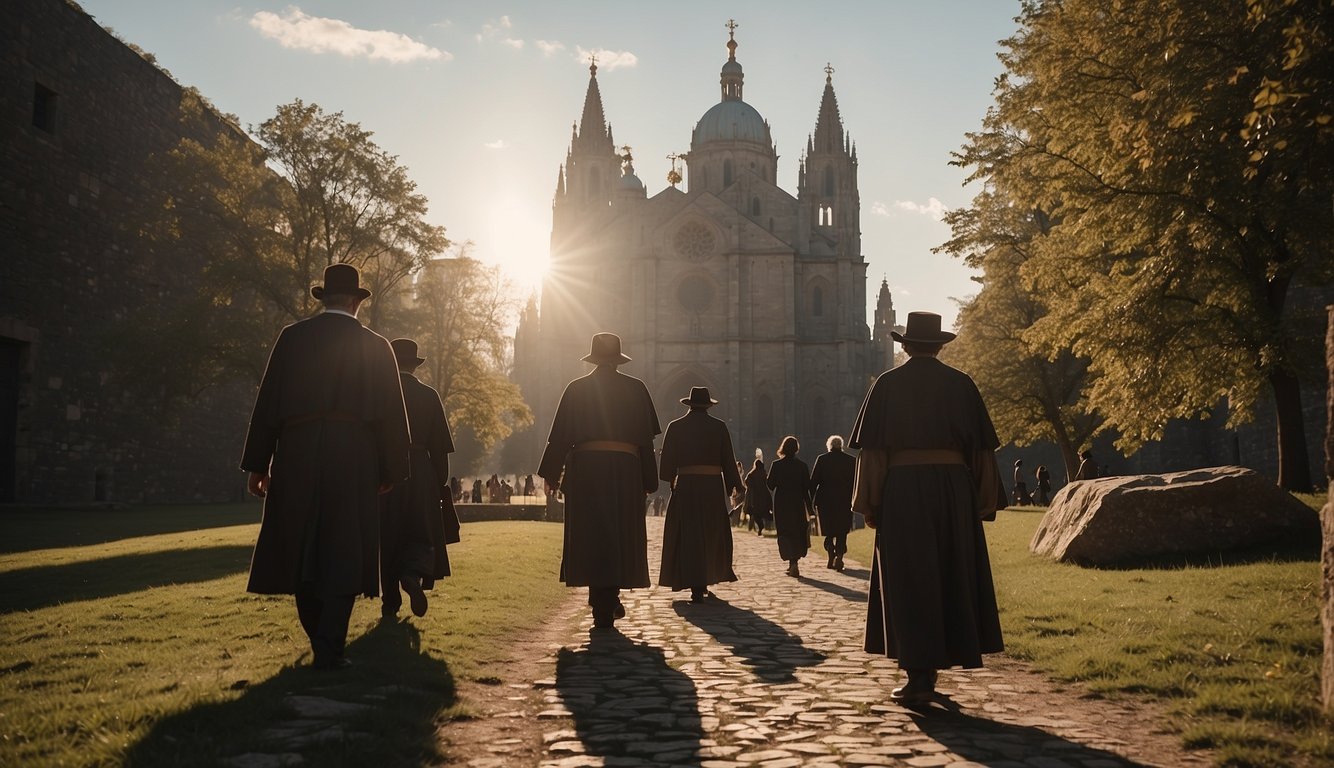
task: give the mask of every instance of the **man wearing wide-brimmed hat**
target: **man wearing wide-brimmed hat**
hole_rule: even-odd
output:
[[[613,333],[600,333],[593,336],[590,354],[581,359],[597,366],[592,372],[568,383],[558,406],[538,473],[545,481],[548,495],[562,490],[565,498],[565,529],[561,579],[569,586],[588,586],[595,627],[608,628],[624,614],[619,589],[649,587],[645,514],[646,496],[659,486],[652,441],[661,432],[650,394],[642,381],[618,372],[616,367],[631,360],[621,352],[621,339]]]
[[[981,654],[1004,650],[982,522],[1006,505],[993,452],[1000,445],[982,398],[970,377],[938,360],[936,355],[956,334],[940,330],[941,317],[933,312],[911,312],[904,332],[891,332],[909,357],[907,362],[880,375],[867,395],[848,443],[859,450],[853,505],[876,530],[864,650],[896,659],[908,675],[907,684],[892,691],[890,698],[903,703],[924,702],[934,696],[937,670],[956,666],[974,668],[982,666]]]
[[[717,403],[706,387],[692,387],[689,397],[680,400],[690,411],[669,424],[663,439],[659,477],[670,484],[671,494],[666,513],[659,584],[676,590],[691,588],[693,602],[702,602],[709,596],[708,585],[737,580],[732,565],[733,545],[727,499],[727,491],[743,488],[726,422],[709,415],[708,409]]]
[[[426,360],[419,355],[417,343],[413,339],[397,338],[390,342],[398,365],[411,436],[411,469],[409,478],[381,496],[381,538],[380,561],[382,618],[393,619],[402,605],[401,587],[408,594],[412,613],[420,618],[429,608],[425,591],[432,588],[435,580],[451,575],[446,544],[458,542],[459,525],[449,485],[449,454],[455,450],[441,399],[436,390],[418,379],[413,372]]]
[[[359,285],[359,272],[348,264],[334,264],[325,269],[323,285],[313,286],[310,293],[324,305],[324,312],[283,328],[275,342],[257,394],[240,467],[249,473],[249,492],[265,499],[263,518],[252,561],[248,591],[264,594],[295,594],[299,619],[310,640],[316,669],[333,669],[348,665],[344,655],[348,624],[356,594],[378,594],[378,494],[409,475],[409,433],[395,357],[388,341],[361,325],[355,314],[371,292]]]

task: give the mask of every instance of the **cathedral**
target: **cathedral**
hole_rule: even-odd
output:
[[[779,186],[778,156],[767,121],[743,97],[743,67],[736,57],[735,27],[729,23],[728,56],[720,72],[720,100],[695,123],[682,177],[674,166],[666,188],[650,196],[635,173],[629,149],[617,147],[605,115],[594,60],[582,112],[556,180],[548,273],[539,298],[529,301],[515,333],[513,377],[535,414],[534,427],[511,438],[505,461],[516,472],[535,467],[564,385],[592,368],[581,361],[595,332],[618,333],[630,361],[621,370],[646,382],[663,426],[686,410],[677,402],[695,386],[706,386],[720,403],[710,412],[728,423],[739,457],[748,467],[758,447],[769,461],[783,435],[798,435],[808,461],[823,450],[825,436],[848,432],[872,378],[892,365],[893,311],[887,284],[881,285],[872,329],[866,323],[867,265],[862,255],[856,147],[844,130],[828,66],[815,127],[800,158],[795,196]]]

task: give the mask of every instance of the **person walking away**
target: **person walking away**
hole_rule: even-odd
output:
[[[1045,465],[1039,465],[1036,471],[1037,503],[1042,506],[1048,506],[1050,499],[1049,495],[1051,490],[1050,473]]]
[[[239,467],[248,474],[248,492],[264,500],[264,511],[252,559],[247,591],[257,594],[294,594],[299,620],[310,641],[315,669],[338,669],[351,663],[344,656],[349,620],[357,593],[373,597],[378,593],[378,495],[409,475],[409,438],[408,423],[394,355],[387,340],[362,326],[355,316],[370,291],[359,286],[359,273],[352,265],[332,264],[324,270],[323,285],[312,286],[310,294],[324,305],[322,313],[284,327],[274,342],[257,394]]]
[[[855,473],[856,459],[843,450],[843,437],[832,434],[826,441],[827,452],[817,458],[811,472],[811,489],[828,559],[826,567],[840,572],[844,570],[843,557],[847,549],[847,538],[852,522],[851,505]]]
[[[1074,478],[1076,480],[1090,480],[1098,477],[1098,469],[1093,457],[1091,450],[1084,450],[1080,455],[1081,461]]]
[[[891,332],[910,358],[902,365],[881,374],[867,393],[849,442],[859,450],[853,506],[876,532],[866,624],[865,651],[895,659],[908,675],[907,684],[892,691],[889,698],[898,702],[924,701],[934,695],[937,669],[982,667],[982,654],[1002,652],[1003,645],[982,521],[1006,505],[994,453],[999,443],[984,402],[971,378],[939,361],[935,356],[956,334],[941,331],[939,314],[910,312],[904,333]]]
[[[659,464],[659,477],[671,486],[664,530],[659,584],[676,590],[691,588],[691,602],[702,602],[709,596],[708,585],[738,580],[732,568],[733,545],[726,491],[738,489],[743,483],[737,469],[729,430],[724,422],[709,415],[708,409],[717,403],[706,387],[692,387],[689,397],[679,401],[690,408],[687,413],[669,424],[664,436]]]
[[[1033,501],[1032,497],[1027,488],[1026,482],[1024,478],[1022,466],[1023,464],[1022,459],[1016,459],[1013,472],[1013,502],[1017,505],[1032,505]]]
[[[642,381],[619,372],[616,367],[632,360],[621,352],[621,339],[611,332],[594,335],[590,353],[582,359],[597,366],[591,373],[570,382],[561,396],[538,471],[548,495],[561,491],[565,499],[564,545],[560,579],[570,587],[588,586],[595,628],[612,628],[615,619],[625,616],[618,590],[649,587],[645,514],[645,498],[659,485],[652,441],[661,431],[652,400]]]
[[[535,484],[532,473],[528,473],[525,477],[523,489],[523,495],[531,500],[535,493]]]
[[[768,523],[768,519],[772,511],[772,498],[767,483],[767,472],[758,448],[755,461],[752,468],[745,478],[746,491],[744,504],[748,522],[748,531],[753,524],[758,536],[762,536]]]
[[[810,541],[810,474],[806,464],[797,458],[799,443],[795,436],[786,436],[776,452],[780,458],[773,463],[768,475],[767,486],[773,490],[773,513],[778,542],[780,557],[789,564],[786,575],[799,577],[798,561],[808,553]]]
[[[446,544],[458,542],[459,524],[453,506],[449,475],[449,455],[455,448],[441,399],[435,389],[417,379],[413,372],[426,360],[418,355],[418,345],[412,339],[398,338],[390,342],[398,365],[400,382],[407,410],[411,439],[409,478],[381,496],[380,549],[381,615],[387,619],[395,618],[403,603],[400,588],[409,596],[411,612],[416,616],[423,617],[429,608],[425,590],[433,588],[435,580],[451,575]]]

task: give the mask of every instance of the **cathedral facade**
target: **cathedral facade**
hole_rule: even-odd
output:
[[[594,62],[582,112],[556,180],[549,270],[539,299],[528,302],[515,335],[513,376],[534,412],[534,427],[511,439],[505,460],[515,472],[534,467],[565,384],[591,369],[582,361],[594,332],[617,332],[631,361],[621,369],[646,382],[664,426],[685,410],[678,402],[694,386],[707,386],[720,403],[711,412],[729,424],[739,457],[748,467],[755,448],[762,448],[767,462],[784,434],[798,435],[809,459],[821,451],[827,434],[847,434],[872,377],[891,366],[893,313],[887,286],[881,285],[873,328],[866,323],[867,265],[861,251],[856,149],[843,127],[828,67],[815,126],[800,159],[795,196],[779,186],[778,156],[766,120],[743,97],[743,72],[732,36],[720,77],[721,99],[695,123],[683,179],[674,169],[668,187],[651,196],[635,173],[628,149],[618,150],[605,116]]]

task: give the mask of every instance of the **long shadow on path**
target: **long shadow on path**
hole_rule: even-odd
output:
[[[831,582],[807,576],[800,576],[799,581],[810,585],[853,602],[865,603],[868,598],[868,592],[864,589],[854,589]]]
[[[131,554],[45,566],[26,567],[0,573],[0,614],[38,609],[63,603],[129,594],[153,587],[206,581],[247,571],[253,547],[247,545],[218,546]]]
[[[438,716],[455,701],[454,681],[447,664],[421,652],[419,631],[411,624],[383,622],[347,646],[347,655],[354,665],[341,671],[317,671],[306,666],[285,668],[275,676],[245,689],[241,697],[222,702],[201,704],[156,722],[141,740],[128,749],[123,763],[128,766],[262,765],[359,766],[431,766],[443,761],[436,736]]]
[[[561,649],[557,662],[556,688],[574,720],[578,741],[557,742],[550,747],[553,753],[571,752],[613,758],[618,757],[635,759],[637,764],[699,766],[698,754],[703,736],[695,686],[688,676],[667,665],[663,651],[653,646],[635,643],[614,629],[592,629],[588,643],[577,650]]]
[[[720,599],[711,599],[703,603],[675,602],[673,608],[680,616],[707,632],[722,644],[728,646],[750,667],[761,681],[773,683],[794,683],[796,668],[817,665],[825,659],[824,655],[805,647],[800,637],[794,635],[779,625],[749,610],[740,608]]]
[[[952,707],[943,709],[936,706],[914,708],[910,716],[920,731],[965,760],[982,765],[1020,765],[1034,758],[1043,758],[1047,765],[1096,766],[1103,768],[1144,765],[1109,751],[1070,741],[1038,727],[1003,723],[971,715]]]

